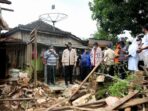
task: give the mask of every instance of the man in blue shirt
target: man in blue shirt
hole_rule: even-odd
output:
[[[91,63],[89,50],[86,49],[82,55],[81,56],[80,64],[81,68],[81,75],[80,73],[81,77],[81,80],[84,80],[89,73],[91,68]]]

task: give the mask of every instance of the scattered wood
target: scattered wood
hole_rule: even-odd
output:
[[[72,103],[74,106],[86,103],[88,102],[90,97],[91,97],[91,94],[87,94],[85,95],[84,95],[81,97],[72,102]]]
[[[82,107],[93,105],[98,104],[106,104],[105,99],[100,99],[102,100],[98,100],[94,102],[87,103],[79,105],[77,106]]]
[[[120,100],[116,102],[117,103],[112,106],[109,106],[108,110],[115,110],[116,109],[123,104],[132,98],[139,93],[137,92],[139,91],[136,91],[134,92],[130,94],[129,94]]]
[[[111,97],[108,94],[108,99],[106,96],[106,99],[96,100],[93,88],[90,85],[90,83],[86,83],[87,79],[93,74],[97,67],[98,66],[96,66],[85,79],[85,80],[80,83],[78,80],[78,84],[72,85],[71,86],[67,88],[65,87],[59,88],[52,86],[49,87],[47,84],[40,82],[37,81],[37,85],[35,87],[33,83],[31,83],[27,73],[20,73],[18,80],[17,79],[17,82],[10,81],[12,82],[2,85],[1,84],[0,90],[2,94],[0,98],[0,102],[6,107],[15,110],[19,110],[19,107],[22,111],[22,109],[26,111],[42,111],[40,110],[49,111],[63,111],[67,110],[82,111],[110,111],[123,109],[125,111],[131,111],[133,106],[137,106],[138,105],[143,106],[148,103],[148,98],[146,94],[147,88],[147,80],[143,80],[143,75],[136,74],[137,79],[132,81],[134,83],[144,88],[141,92],[135,91],[130,86],[129,90],[130,92],[130,87],[132,92],[123,98]],[[125,81],[112,76],[108,74],[99,73],[101,77],[98,77],[98,82],[103,82],[105,77],[109,77],[115,80],[120,81]],[[143,98],[136,98],[138,94],[141,96],[143,93]],[[144,109],[146,109],[148,105],[145,105]],[[127,82],[131,83],[131,81],[127,81]],[[70,100],[72,104],[69,103]],[[98,83],[101,84],[105,84],[103,83]]]
[[[82,91],[72,97],[71,100],[72,101],[73,101],[85,95],[86,93],[86,91]]]
[[[125,103],[118,108],[119,109],[124,109],[125,108],[134,106],[146,103],[148,103],[148,97],[144,97],[146,98],[140,98],[136,99],[138,98],[130,100],[126,103]]]
[[[81,111],[93,111],[94,109],[89,108],[85,108],[73,106],[64,106],[66,107],[62,107],[54,109],[53,109],[47,111],[62,111],[69,110],[73,109]]]

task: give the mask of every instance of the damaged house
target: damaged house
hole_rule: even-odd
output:
[[[30,42],[30,33],[34,28],[38,27],[37,34],[37,47],[38,52],[37,57],[38,55],[37,64],[38,64],[37,67],[38,71],[42,70],[43,69],[43,65],[41,59],[41,55],[43,50],[47,50],[48,46],[50,45],[54,45],[56,50],[59,55],[61,55],[65,47],[65,45],[67,42],[71,42],[72,43],[74,48],[78,49],[82,49],[85,48],[81,39],[72,34],[68,32],[63,31],[44,22],[40,20],[36,20],[38,21],[35,21],[26,25],[20,25],[12,29],[8,32],[4,34],[5,38],[4,41],[7,42],[11,41],[12,42],[11,45],[7,45],[7,48],[6,53],[9,59],[10,66],[14,68],[21,68],[21,69],[26,65],[31,64],[29,63],[34,61],[31,61],[33,56],[31,55],[34,55],[30,53],[32,49],[31,45],[27,44]],[[34,53],[33,50],[32,52]]]

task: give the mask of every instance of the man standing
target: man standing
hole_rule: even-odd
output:
[[[113,76],[114,74],[114,66],[113,68],[114,64],[115,52],[111,49],[111,45],[108,45],[106,48],[105,52],[104,53],[104,62],[108,67],[109,68],[108,73]]]
[[[63,51],[62,58],[62,63],[64,68],[65,76],[64,74],[65,78],[65,85],[68,86],[68,82],[70,82],[70,84],[73,84],[73,69],[75,64],[76,66],[77,58],[76,50],[72,48],[72,43],[70,42],[67,43],[69,44],[64,44],[68,47]]]
[[[45,53],[44,58],[46,59],[47,69],[47,81],[49,85],[51,84],[55,85],[55,80],[56,68],[58,59],[58,55],[54,49],[55,48],[51,45],[47,51]]]
[[[128,50],[128,46],[126,44],[126,39],[124,38],[122,38],[120,42],[120,46],[119,55],[119,75],[121,79],[125,79],[126,77],[127,61],[126,55]]]
[[[138,48],[138,42],[136,41],[136,37],[132,42],[133,43],[129,42],[129,45],[130,43],[128,50],[128,56],[127,54],[128,60],[128,70],[134,72],[138,71],[138,65],[139,57],[137,52]]]
[[[90,55],[91,59],[91,63],[92,67],[94,67],[99,63],[102,61],[102,57],[103,55],[102,51],[97,42],[95,42],[93,46],[93,50],[92,48]]]
[[[143,56],[144,64],[147,69],[148,69],[148,24],[146,24],[143,28],[143,33],[144,31],[145,35],[142,40],[142,46],[143,47],[139,48],[138,52],[140,53],[142,50]]]
[[[82,80],[84,80],[86,78],[90,71],[91,67],[90,54],[88,49],[85,49],[83,55],[82,53],[80,63],[81,71],[81,75],[80,73],[81,79]]]

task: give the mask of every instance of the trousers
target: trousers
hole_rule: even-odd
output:
[[[47,65],[47,82],[50,86],[51,82],[53,84],[55,84],[55,80],[56,70],[56,66],[52,65]]]
[[[72,83],[73,85],[73,69],[74,65],[70,65],[68,66],[64,66],[64,72],[65,74],[64,75],[65,83],[67,86],[69,81],[71,85]]]

